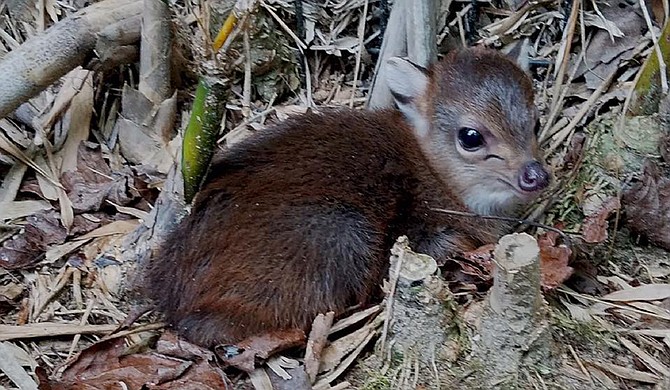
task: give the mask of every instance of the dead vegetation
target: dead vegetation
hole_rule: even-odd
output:
[[[14,0],[0,3],[0,130],[0,319],[0,386],[20,389],[141,387],[174,388],[336,389],[447,388],[491,388],[480,381],[482,372],[502,386],[511,374],[522,388],[670,389],[670,209],[667,62],[670,58],[667,1],[484,2],[441,1],[436,9],[422,8],[423,2],[394,2],[405,11],[389,15],[386,0],[299,1],[305,21],[295,22],[296,0],[175,2],[106,0],[86,8],[83,2],[30,2]],[[295,334],[271,334],[239,347],[205,351],[162,332],[159,317],[141,314],[141,304],[128,286],[135,276],[138,257],[145,256],[177,210],[182,210],[179,170],[174,168],[191,113],[198,77],[205,75],[226,86],[222,121],[217,123],[216,142],[223,148],[288,115],[320,106],[344,105],[362,108],[370,99],[378,57],[409,50],[424,61],[460,45],[487,44],[508,51],[524,40],[543,118],[539,136],[556,179],[550,191],[527,214],[527,218],[546,226],[530,229],[538,239],[542,284],[548,304],[538,301],[531,311],[548,311],[532,325],[543,329],[546,364],[502,367],[491,330],[501,319],[487,313],[485,294],[494,282],[493,244],[449,262],[434,275],[437,267],[399,242],[394,250],[386,300],[381,305],[353,311],[349,318],[334,319],[326,313],[315,321],[306,350],[275,351],[300,344]],[[96,15],[98,9],[115,10],[113,21]],[[426,15],[435,16],[435,32],[427,28]],[[509,362],[528,351],[513,350]],[[230,27],[223,38],[217,35],[222,25]],[[521,339],[531,345],[532,337],[521,331]],[[383,94],[369,104],[384,105]]]

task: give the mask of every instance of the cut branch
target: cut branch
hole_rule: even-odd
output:
[[[100,31],[108,26],[139,15],[142,10],[142,2],[135,0],[104,0],[80,11],[50,28],[43,33],[35,36],[24,43],[17,49],[8,53],[0,62],[0,117],[5,117],[21,104],[66,74],[77,66],[82,65],[94,48]]]

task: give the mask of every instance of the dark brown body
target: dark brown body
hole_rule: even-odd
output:
[[[153,297],[169,322],[189,339],[205,345],[238,341],[244,337],[271,329],[308,326],[317,314],[333,310],[340,314],[348,306],[367,301],[379,287],[386,271],[392,243],[400,235],[407,233],[416,250],[441,258],[457,249],[467,249],[495,239],[496,230],[470,219],[456,220],[428,209],[434,207],[465,210],[431,172],[402,116],[396,110],[367,113],[356,111],[341,111],[321,115],[311,114],[284,123],[236,147],[213,166],[208,183],[197,198],[191,214],[169,238],[148,275]]]
[[[192,341],[207,346],[228,343],[271,330],[297,327],[306,329],[317,314],[333,310],[339,315],[349,306],[370,301],[386,274],[391,245],[399,235],[407,235],[413,248],[441,260],[459,250],[467,250],[496,240],[501,228],[493,221],[454,216],[430,210],[436,208],[483,213],[505,213],[548,185],[548,176],[540,161],[533,131],[537,118],[530,79],[511,61],[491,51],[470,50],[454,54],[446,61],[426,71],[400,59],[390,62],[391,86],[400,110],[368,111],[343,110],[297,116],[232,147],[214,164],[204,187],[198,195],[191,212],[171,235],[148,267],[145,280],[147,293],[165,314],[167,322]]]

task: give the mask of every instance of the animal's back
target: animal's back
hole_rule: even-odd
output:
[[[349,305],[366,301],[378,287],[388,258],[388,249],[404,222],[405,212],[411,208],[411,187],[416,186],[415,169],[423,163],[415,141],[401,116],[395,111],[362,112],[348,110],[298,116],[237,145],[214,164],[206,185],[197,197],[192,212],[170,236],[148,274],[153,296],[171,323],[191,340],[207,345],[233,341],[269,329],[307,326],[317,313],[332,310],[340,312]]]

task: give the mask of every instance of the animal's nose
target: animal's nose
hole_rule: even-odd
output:
[[[549,183],[549,174],[545,169],[542,164],[534,160],[525,164],[521,170],[518,179],[520,188],[525,191],[532,192],[541,190],[547,187]]]

